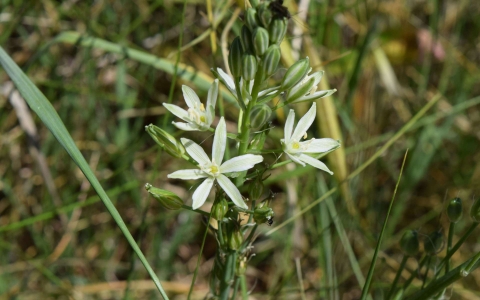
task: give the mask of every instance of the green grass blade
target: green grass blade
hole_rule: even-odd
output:
[[[365,284],[362,290],[361,300],[365,300],[368,296],[368,293],[371,283],[373,277],[373,273],[380,248],[384,233],[385,233],[389,215],[392,209],[395,198],[402,175],[404,167],[408,152],[408,148],[403,159],[402,166],[400,172],[391,201],[389,207],[382,229],[375,250],[367,276]]]
[[[168,298],[158,278],[133,238],[117,210],[95,176],[93,172],[77,147],[61,119],[49,101],[16,64],[4,50],[0,46],[0,63],[13,81],[18,89],[29,105],[31,109],[35,112],[82,171],[105,205],[107,209],[128,241],[131,246],[142,262],[164,299]]]

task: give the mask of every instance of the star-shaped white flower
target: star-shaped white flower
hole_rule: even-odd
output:
[[[287,92],[287,102],[291,104],[291,103],[295,103],[307,101],[313,101],[325,97],[329,96],[336,92],[336,89],[327,90],[323,90],[317,91],[317,87],[323,76],[324,72],[322,71],[318,71],[306,76],[303,79],[291,89]]]
[[[313,138],[307,141],[301,142],[302,137],[306,139],[306,132],[312,124],[316,115],[316,103],[313,103],[311,108],[309,110],[299,121],[294,131],[293,129],[295,117],[294,109],[291,109],[287,118],[284,131],[284,139],[281,139],[283,150],[289,157],[294,162],[303,166],[307,164],[324,171],[333,174],[324,163],[309,155],[314,155],[331,151],[339,147],[340,145],[339,141],[329,138],[317,139]]]
[[[177,171],[168,175],[168,178],[175,178],[184,180],[206,178],[195,191],[192,197],[193,201],[192,208],[196,209],[200,207],[204,204],[215,181],[215,179],[236,206],[246,209],[248,208],[236,186],[227,178],[228,173],[245,171],[253,167],[254,165],[263,161],[263,157],[260,155],[247,154],[236,157],[222,163],[226,145],[227,134],[225,121],[222,116],[215,131],[211,161],[204,150],[196,143],[188,139],[182,137],[181,141],[189,155],[199,164],[199,169],[190,169]]]
[[[208,92],[206,107],[201,102],[194,90],[187,86],[183,85],[182,89],[185,101],[188,107],[188,111],[176,105],[165,103],[163,103],[164,107],[172,113],[186,122],[187,123],[177,122],[171,122],[179,129],[187,131],[205,131],[209,129],[213,121],[215,114],[215,107],[218,94],[218,80],[215,80],[210,88]]]

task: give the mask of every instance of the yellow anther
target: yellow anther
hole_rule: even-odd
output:
[[[205,112],[205,108],[203,103],[201,103],[200,106],[200,111]]]
[[[304,136],[303,134],[303,139],[306,139],[307,137],[307,133],[305,132]]]

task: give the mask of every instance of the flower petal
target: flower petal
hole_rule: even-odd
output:
[[[201,103],[199,98],[193,89],[185,85],[183,85],[182,88],[183,94],[185,101],[189,108],[200,108]]]
[[[205,179],[197,188],[192,196],[193,201],[192,206],[193,209],[197,209],[201,207],[205,202],[210,192],[214,182],[214,178],[208,177],[210,178]]]
[[[167,175],[168,178],[180,179],[185,180],[190,180],[204,178],[208,176],[202,171],[198,169],[187,169],[185,170],[180,170]]]
[[[263,157],[261,155],[245,154],[247,155],[243,155],[235,157],[223,163],[220,167],[220,172],[223,173],[238,172],[247,170],[251,168],[253,168],[254,165],[259,163],[263,161]]]
[[[286,152],[285,152],[289,157],[292,161],[305,167],[305,163],[299,159],[299,158],[294,155],[290,154]]]
[[[188,123],[176,122],[172,122],[173,125],[182,130],[187,131],[204,131],[199,128],[199,126],[193,123]]]
[[[206,107],[207,123],[210,124],[212,123],[214,116],[216,103],[218,96],[218,89],[219,85],[218,80],[216,78],[209,89],[207,99]]]
[[[247,209],[248,207],[243,200],[243,199],[238,189],[227,177],[222,174],[220,174],[217,178],[218,183],[234,203],[237,206],[242,208]]]
[[[232,78],[225,72],[220,68],[217,68],[218,75],[222,78],[227,88],[229,89],[232,94],[236,95],[235,86],[235,84]]]
[[[301,154],[299,158],[299,159],[308,164],[314,167],[327,172],[333,175],[333,172],[329,170],[329,168],[322,162],[316,159],[305,154]]]
[[[340,143],[336,140],[329,138],[324,138],[320,139],[316,139],[308,141],[303,142],[299,143],[303,146],[306,145],[306,150],[303,151],[303,153],[321,153],[330,151],[335,149],[339,147]]]
[[[221,164],[223,159],[226,145],[227,132],[226,131],[226,126],[224,118],[222,116],[216,128],[213,142],[212,157],[212,161],[219,165]]]
[[[292,141],[293,140],[299,141],[309,128],[313,122],[315,118],[316,114],[316,103],[313,103],[311,108],[309,110],[299,121],[291,137]]]
[[[201,146],[200,146],[191,140],[185,138],[181,138],[181,141],[189,155],[202,166],[203,165],[211,163],[211,162],[207,155]]]
[[[316,91],[315,93],[307,95],[307,96],[300,97],[300,98],[294,101],[290,102],[290,104],[307,101],[311,101],[326,97],[327,97],[333,94],[338,90],[335,89],[331,89],[333,90],[328,90]]]
[[[315,77],[314,86],[317,86],[321,80],[324,74],[324,71],[317,71],[310,75],[310,77],[314,77],[314,79]]]
[[[169,111],[176,116],[180,118],[185,121],[189,121],[188,116],[188,112],[182,108],[176,105],[165,103],[163,103],[163,106]]]
[[[288,144],[290,141],[292,135],[293,127],[295,119],[295,113],[293,109],[291,109],[287,117],[284,130],[284,140],[285,144]]]

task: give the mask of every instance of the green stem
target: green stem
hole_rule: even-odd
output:
[[[209,217],[210,215],[211,214],[207,212],[199,209],[195,209],[195,210],[191,207],[186,205],[182,205],[182,208],[188,210],[192,211],[193,212],[199,213],[205,216]]]
[[[402,288],[405,292],[407,290],[409,286],[412,282],[415,279],[416,275],[420,273],[421,269],[423,266],[427,261],[429,256],[427,255],[421,260],[417,269],[417,270],[412,272],[410,276],[407,280]]]
[[[225,263],[223,275],[220,284],[220,290],[219,299],[222,300],[228,300],[228,298],[232,281],[234,278],[235,265],[236,257],[236,251],[228,250],[225,254]]]
[[[242,300],[248,300],[248,294],[246,282],[246,278],[245,275],[240,275],[240,279],[242,295]]]
[[[455,223],[451,222],[449,228],[448,238],[447,245],[447,252],[448,254],[451,250],[453,242],[453,237],[455,229]],[[450,258],[446,260],[445,271],[445,273],[448,273],[450,270]]]
[[[424,275],[421,289],[423,289],[424,288],[426,283],[429,270],[432,256],[431,255],[427,255],[428,258],[427,259],[425,274]]]
[[[468,276],[469,274],[480,259],[480,252],[478,252],[473,258],[471,262],[463,269],[461,271],[461,275],[464,277]]]
[[[404,255],[402,259],[401,263],[394,280],[390,290],[386,299],[390,299],[395,291],[397,284],[400,278],[402,272],[405,267],[407,261],[409,256],[408,255]]]

